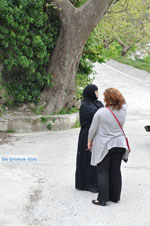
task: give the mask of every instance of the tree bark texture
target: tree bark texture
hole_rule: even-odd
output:
[[[76,75],[80,60],[83,50],[85,43],[89,36],[92,31],[103,17],[112,1],[113,0],[88,0],[81,8],[76,8],[71,4],[69,0],[52,0],[56,5],[58,14],[60,18],[61,22],[61,26],[59,36],[54,50],[49,63],[48,71],[53,77],[53,86],[50,90],[46,88],[43,91],[41,99],[43,100],[47,100],[47,105],[45,109],[45,113],[49,114],[54,112],[58,112],[61,108],[69,108],[73,106],[75,95],[75,85]],[[52,2],[51,0],[48,2]]]

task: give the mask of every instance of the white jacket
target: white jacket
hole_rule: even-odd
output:
[[[113,115],[112,114],[106,107],[99,109],[94,116],[93,119],[91,126],[89,130],[89,134],[88,139],[93,140],[92,150],[91,165],[95,166],[102,161],[107,154],[110,149],[114,147],[121,147],[127,149],[126,141],[122,131]],[[112,110],[111,106],[110,108],[114,113],[118,119],[123,128],[123,126],[125,122],[127,110],[127,104],[124,104],[120,110]]]

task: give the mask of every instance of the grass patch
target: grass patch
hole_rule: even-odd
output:
[[[52,130],[52,126],[51,123],[49,123],[46,128],[49,130]]]
[[[44,107],[42,106],[38,107],[34,107],[33,109],[33,112],[38,115],[42,113],[43,113],[44,109]]]
[[[80,128],[81,127],[80,124],[79,120],[75,121],[77,122],[71,127],[74,128]]]
[[[4,132],[6,133],[15,133],[16,131],[12,129],[9,129]]]
[[[126,64],[142,70],[144,70],[148,72],[150,72],[150,62],[149,60],[141,59],[137,59],[133,60],[129,58],[120,56],[116,57],[113,58],[113,59],[124,64]]]
[[[54,115],[57,114],[70,114],[75,113],[79,111],[80,110],[76,108],[78,107],[73,107],[70,109],[63,109],[65,108],[61,109],[58,113],[53,113]]]
[[[50,119],[50,117],[44,116],[41,117],[41,121],[43,124],[47,123]]]

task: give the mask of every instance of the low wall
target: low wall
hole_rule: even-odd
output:
[[[59,130],[63,130],[68,129],[73,127],[74,125],[78,120],[78,113],[73,113],[75,114],[59,115],[39,115],[35,116],[27,115],[10,115],[12,114],[5,115],[0,117],[0,131],[12,131],[10,130],[17,132],[33,132],[44,131],[53,130],[51,131]]]

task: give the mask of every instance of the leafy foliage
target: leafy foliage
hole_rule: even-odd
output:
[[[41,118],[41,122],[44,124],[48,122],[50,119],[50,117],[46,116],[42,116]]]
[[[13,97],[13,102],[19,103],[20,102],[38,102],[40,95],[41,91],[45,85],[50,86],[52,85],[51,81],[52,77],[46,71],[50,56],[55,46],[55,43],[57,39],[59,30],[59,21],[53,8],[51,7],[46,8],[45,1],[43,0],[0,0],[0,19],[1,23],[0,30],[0,62],[4,64],[4,69],[2,73],[3,79],[6,85],[8,93]]]
[[[77,100],[82,99],[82,95],[83,89],[86,85],[92,83],[94,79],[94,73],[95,75],[93,63],[97,62],[101,63],[105,62],[106,56],[104,56],[103,51],[104,48],[103,48],[101,44],[102,42],[101,38],[98,34],[97,30],[94,30],[90,36],[89,37],[85,45],[82,56],[80,60],[80,62],[78,70],[76,77],[76,98]]]
[[[136,45],[137,43],[142,42],[140,43],[145,43],[149,42],[150,34],[150,25],[149,27],[150,19],[150,0],[121,0],[116,2],[116,4],[112,5],[109,9],[103,20],[98,25],[96,30],[101,32],[99,32],[99,33],[103,41],[103,46],[109,49],[109,45],[114,42],[112,41],[116,41],[123,47],[128,46],[129,48]]]
[[[65,109],[64,108],[59,111],[58,114],[69,114],[73,113],[78,112],[78,109],[76,107],[72,107],[72,108],[67,110]],[[55,113],[54,112],[54,114],[55,114]]]

